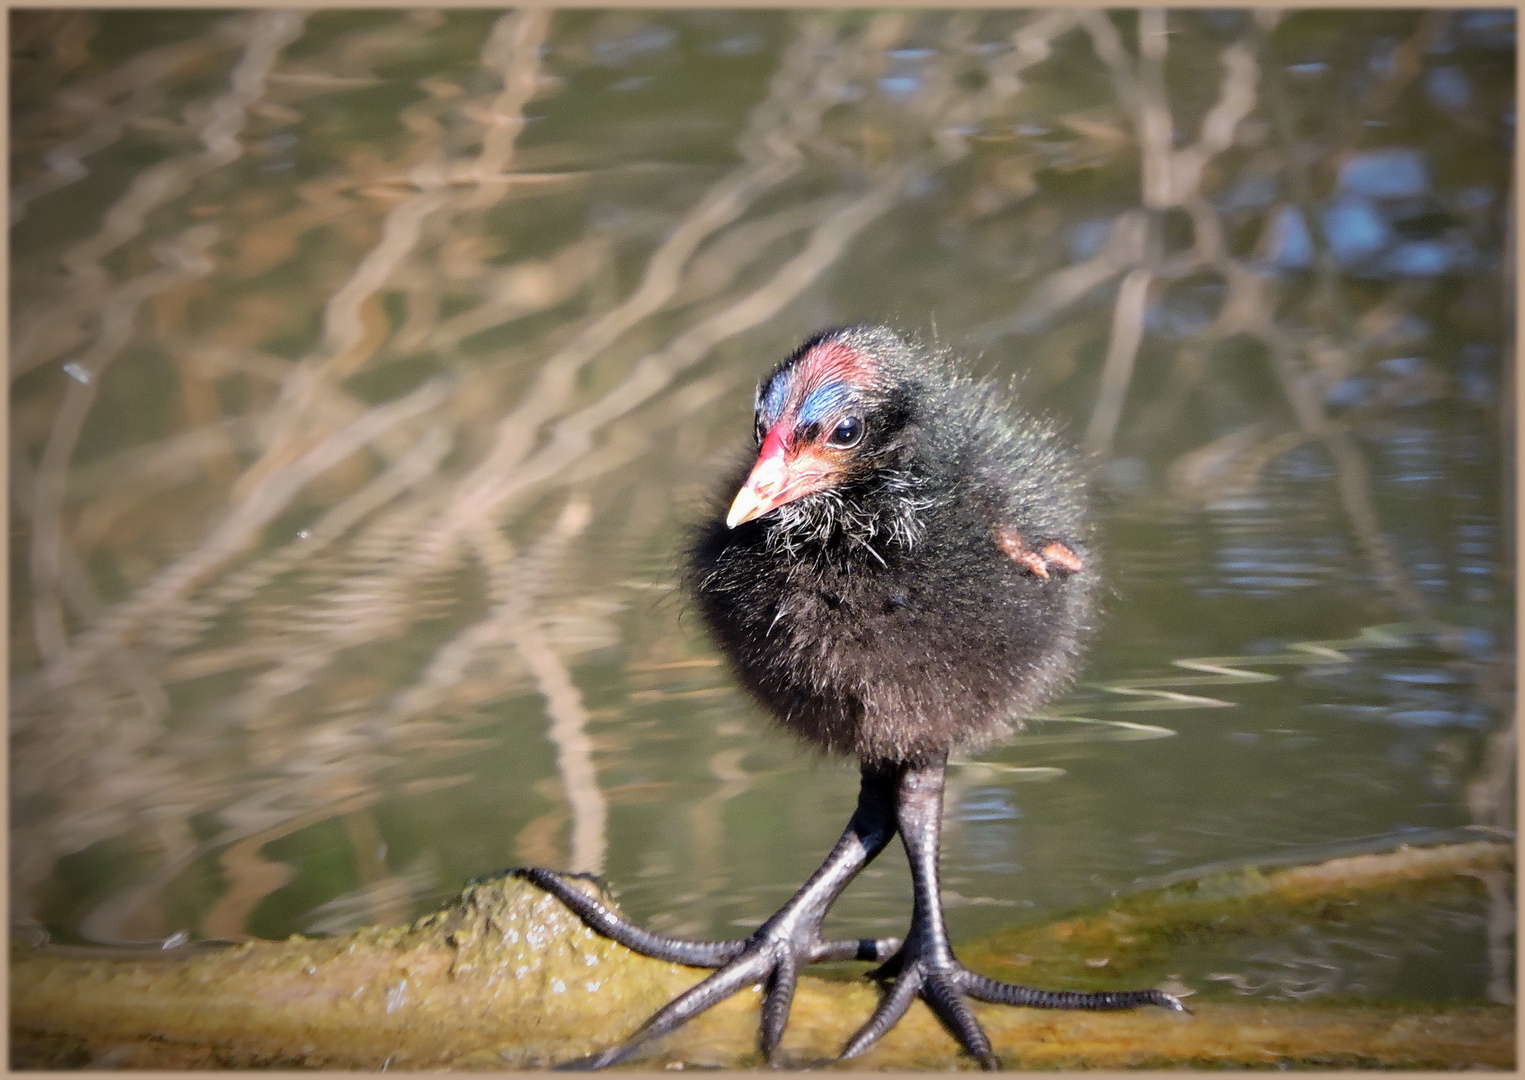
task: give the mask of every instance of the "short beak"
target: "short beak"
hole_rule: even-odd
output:
[[[732,503],[726,518],[728,529],[753,520],[780,506],[823,488],[828,481],[826,473],[819,469],[801,468],[802,460],[790,461],[782,430],[783,424],[769,432],[764,441],[755,464]]]

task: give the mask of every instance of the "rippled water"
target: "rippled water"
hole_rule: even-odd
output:
[[[1512,466],[1501,400],[1512,391],[1514,20],[1508,11],[1307,12],[1277,20],[1240,12],[625,12],[54,12],[13,16],[11,430],[12,911],[60,940],[114,943],[331,931],[425,911],[475,875],[522,862],[605,872],[634,916],[671,933],[731,935],[772,913],[837,837],[855,799],[855,769],[797,748],[733,687],[674,587],[677,549],[709,486],[749,437],[752,383],[805,335],[828,324],[881,319],[954,348],[1058,421],[1092,454],[1109,589],[1107,622],[1080,685],[1018,739],[952,771],[944,875],[955,936],[1045,918],[1208,865],[1295,861],[1513,830]],[[1485,999],[1506,994],[1497,927],[1513,923],[1503,889],[1408,923],[1214,952],[1187,978],[1201,993]],[[910,883],[893,851],[847,893],[830,921],[844,935],[903,931]]]

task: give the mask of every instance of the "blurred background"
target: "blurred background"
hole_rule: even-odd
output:
[[[105,946],[330,932],[427,912],[473,876],[522,863],[605,873],[636,920],[675,934],[742,936],[794,890],[836,838],[856,798],[856,769],[795,747],[733,685],[675,587],[678,549],[718,475],[749,440],[754,381],[809,333],[836,323],[885,320],[1007,382],[1090,456],[1108,585],[1108,619],[1078,688],[1014,741],[953,769],[944,869],[955,938],[1051,917],[1208,867],[1270,865],[1513,832],[1514,12],[1478,11],[626,11],[19,11],[11,13],[10,803],[13,935]],[[1491,880],[1484,894],[1357,931],[1335,925],[1204,958],[1181,978],[1202,994],[1506,1001],[1512,992],[1512,881]],[[849,890],[827,924],[838,935],[903,933],[911,887],[897,846]]]

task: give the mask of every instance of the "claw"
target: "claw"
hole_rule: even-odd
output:
[[[593,1055],[560,1064],[553,1067],[553,1071],[595,1071],[617,1063],[622,1057],[623,1047],[617,1047]]]

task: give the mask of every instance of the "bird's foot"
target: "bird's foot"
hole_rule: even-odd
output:
[[[841,1058],[852,1058],[864,1053],[899,1021],[916,997],[921,997],[962,1047],[987,1070],[999,1070],[1002,1066],[987,1037],[964,999],[1048,1009],[1117,1010],[1152,1004],[1174,1011],[1189,1012],[1177,997],[1160,990],[1105,992],[1047,991],[991,979],[963,968],[953,957],[906,956],[903,951],[869,976],[877,978],[894,977],[894,981],[872,1016],[844,1047]]]
[[[673,1031],[688,1020],[738,992],[758,984],[765,985],[757,1046],[765,1058],[772,1060],[788,1020],[800,969],[809,963],[846,960],[885,961],[900,945],[899,939],[822,941],[818,933],[823,913],[808,895],[795,897],[747,939],[711,942],[664,937],[637,927],[603,903],[581,891],[554,872],[534,867],[512,871],[561,899],[593,929],[645,956],[691,966],[717,968],[712,974],[653,1014],[623,1043],[558,1067],[573,1070],[598,1069],[625,1061],[647,1042]]]

